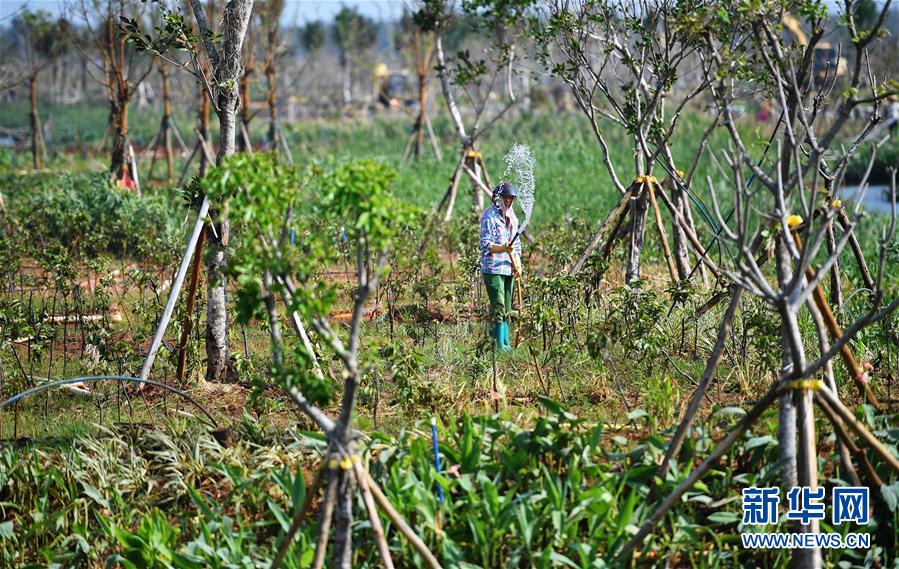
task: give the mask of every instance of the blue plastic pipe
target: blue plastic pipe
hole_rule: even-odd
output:
[[[441,474],[441,467],[439,455],[439,445],[436,427],[436,417],[431,417],[431,424],[433,447],[436,470],[438,474]],[[442,504],[444,500],[444,496],[442,487],[438,481],[437,488],[439,502]]]

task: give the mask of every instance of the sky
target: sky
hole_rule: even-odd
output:
[[[361,13],[380,21],[397,19],[402,12],[404,2],[400,0],[286,0],[283,20],[284,24],[299,23],[315,20],[331,21],[343,5],[357,7]],[[32,10],[43,10],[55,15],[61,13],[65,2],[61,0],[0,0],[0,25],[5,25],[9,18],[26,6]]]

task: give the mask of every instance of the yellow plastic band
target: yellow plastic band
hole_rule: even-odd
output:
[[[787,218],[787,224],[790,229],[793,229],[803,223],[803,219],[801,216],[793,214]]]
[[[336,469],[338,465],[338,461],[335,459],[330,459],[328,462],[328,468],[332,470]]]
[[[345,470],[349,470],[352,466],[352,461],[348,458],[344,458],[340,460],[339,465],[341,469]]]
[[[842,201],[838,198],[836,199],[834,199],[831,203],[831,207],[836,208],[842,207],[841,206]]]
[[[658,183],[656,177],[652,176],[645,175],[637,177],[634,181],[634,184],[643,184],[649,182],[654,183]]]
[[[482,153],[478,151],[470,150],[469,150],[467,154],[467,157],[472,158],[482,158]]]
[[[808,390],[817,391],[821,389],[824,385],[822,381],[817,379],[802,379],[793,381],[787,384],[787,389],[792,390]]]
[[[685,172],[682,170],[677,170],[679,177],[684,178],[685,178]]]

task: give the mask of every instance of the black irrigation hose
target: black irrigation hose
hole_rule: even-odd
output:
[[[777,123],[767,143],[762,155],[756,163],[757,166],[761,166],[762,161],[766,158],[769,149],[783,121],[784,115],[783,109]],[[705,257],[713,245],[718,242],[723,227],[718,229],[703,252],[702,257]],[[693,277],[702,260],[698,260],[686,279],[688,281]],[[746,187],[747,191],[750,188],[756,176],[754,171],[748,180]],[[725,223],[730,220],[736,208],[732,208],[725,218]]]
[[[27,396],[59,386],[76,383],[87,383],[108,380],[141,383],[161,388],[177,395],[185,399],[191,403],[206,415],[213,427],[218,428],[218,424],[208,411],[187,393],[176,388],[157,382],[151,380],[134,377],[122,376],[87,376],[61,380],[44,384],[30,389],[13,396],[0,404],[1,409],[22,399]]]

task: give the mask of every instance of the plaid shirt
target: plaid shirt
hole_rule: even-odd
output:
[[[518,231],[518,220],[513,216],[510,224],[507,224],[502,213],[498,207],[494,205],[487,209],[481,219],[480,245],[482,273],[491,274],[512,275],[512,263],[509,253],[490,253],[491,245],[509,243]],[[521,240],[517,238],[512,248],[517,256],[521,256]]]

